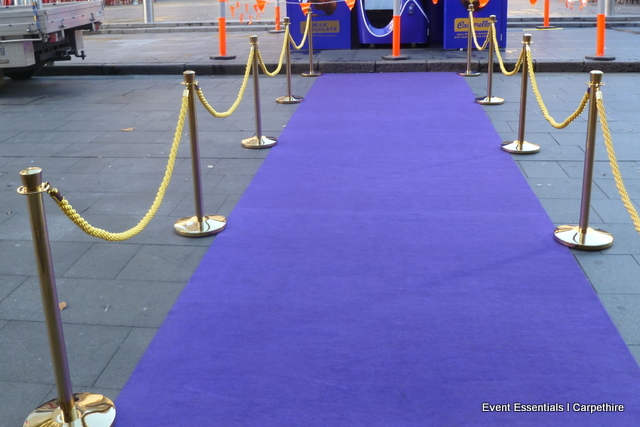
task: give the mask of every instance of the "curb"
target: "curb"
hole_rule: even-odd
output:
[[[133,34],[156,33],[189,32],[219,32],[217,21],[188,21],[172,22],[160,21],[162,22],[142,23],[138,22],[132,23],[103,23],[99,29],[91,34]],[[275,21],[262,20],[247,24],[242,24],[238,21],[227,21],[226,30],[230,32],[236,32],[267,31],[274,28]],[[596,27],[596,17],[557,17],[549,19],[553,24],[557,24],[564,28]],[[507,21],[507,28],[534,28],[543,23],[543,17],[509,17]],[[607,18],[607,27],[640,27],[640,16],[629,15],[627,16],[616,16]]]
[[[75,76],[100,75],[104,76],[125,75],[176,75],[188,70],[194,71],[199,75],[244,75],[246,68],[246,64],[224,64],[214,63],[210,64],[190,63],[141,63],[117,64],[107,63],[105,64],[91,64],[57,65],[43,68],[38,75],[43,76]],[[352,61],[348,62],[334,61],[320,61],[315,64],[317,71],[324,73],[371,73],[394,72],[457,72],[464,71],[466,64],[466,60],[445,60],[431,59],[399,62],[379,61]],[[598,70],[609,73],[640,73],[640,61],[603,61],[581,60],[534,61],[535,72],[566,73],[582,73]],[[474,60],[471,65],[473,71],[487,72],[487,61]],[[297,74],[308,71],[308,63],[292,63],[292,73]],[[505,66],[512,69],[515,65],[515,61],[506,60]],[[268,62],[267,67],[271,69],[275,68],[278,64]],[[494,64],[494,72],[500,72],[499,64]]]

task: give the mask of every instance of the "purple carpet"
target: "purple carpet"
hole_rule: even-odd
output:
[[[424,73],[387,74],[324,75],[317,80],[231,216],[227,230],[218,236],[117,400],[118,427],[175,426],[526,426],[639,426],[640,414],[640,371],[569,250],[553,241],[553,225],[509,155],[500,150],[500,139],[462,77],[452,74]]]

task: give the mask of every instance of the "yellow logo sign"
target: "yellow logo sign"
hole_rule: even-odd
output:
[[[490,18],[474,18],[474,28],[476,32],[488,31],[491,26]],[[465,33],[469,31],[469,18],[459,18],[454,20],[454,27],[456,32],[465,32]]]
[[[312,30],[314,34],[335,34],[340,33],[340,21],[336,20],[335,21],[324,21],[312,22]],[[300,22],[300,33],[303,34],[306,27],[306,22]]]

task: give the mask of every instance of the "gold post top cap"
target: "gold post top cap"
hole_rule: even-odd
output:
[[[27,191],[33,191],[39,188],[42,184],[42,169],[38,167],[30,167],[20,171],[21,179],[23,185]]]
[[[33,194],[42,192],[47,191],[49,187],[48,183],[43,184],[42,177],[42,168],[36,167],[29,167],[20,171],[21,180],[23,185],[16,191],[21,194]]]
[[[38,167],[29,167],[20,171],[20,175],[25,176],[30,175],[34,175],[39,174],[42,172],[42,168]]]
[[[602,71],[598,70],[592,70],[590,73],[591,81],[594,82],[599,82],[601,81],[604,74]]]

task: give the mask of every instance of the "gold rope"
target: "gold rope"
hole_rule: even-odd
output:
[[[630,215],[636,230],[640,234],[640,218],[629,196],[623,181],[614,150],[610,131],[602,98],[601,92],[598,90],[596,94],[597,100],[596,102],[597,106],[602,130],[609,160],[613,173],[616,186],[619,192],[624,205]]]
[[[498,44],[496,31],[494,22],[492,22],[492,26],[491,33],[495,52],[498,59],[500,68],[503,74],[507,76],[512,76],[518,73],[521,67],[524,62],[524,52],[522,49],[521,51],[513,71],[507,71],[504,65],[503,59],[500,53],[500,49]]]
[[[541,96],[533,68],[533,64],[531,52],[529,46],[526,47],[527,55],[527,59],[529,71],[530,72],[531,84],[538,103],[542,111],[544,117],[554,128],[561,129],[565,128],[575,120],[585,109],[588,103],[589,94],[588,91],[585,93],[577,109],[566,119],[560,123],[556,122],[550,115],[546,106]]]
[[[224,118],[230,116],[238,107],[244,95],[247,85],[251,71],[251,67],[253,63],[254,51],[254,46],[251,46],[248,60],[242,84],[238,95],[235,101],[228,111],[224,112],[217,112],[208,102],[199,86],[196,86],[196,92],[200,101],[208,112],[212,115],[217,118]]]
[[[306,39],[309,33],[311,24],[311,13],[308,13],[307,16],[306,24],[304,34],[301,43],[297,46],[291,35],[289,35],[294,50],[301,50],[304,45],[306,41]]]
[[[279,60],[277,67],[273,72],[269,72],[263,60],[259,48],[258,51],[258,55],[259,63],[264,74],[270,77],[275,77],[281,70],[287,46],[289,34],[289,26],[286,26],[284,37],[284,40]]]
[[[487,34],[487,36],[482,46],[480,46],[477,40],[477,38],[475,30],[475,25],[472,11],[469,11],[469,24],[471,28],[471,31],[474,44],[477,50],[482,51],[488,46],[488,43],[490,39],[490,34]]]
[[[188,89],[185,89],[182,100],[182,104],[174,137],[164,177],[151,207],[141,220],[132,228],[124,232],[114,233],[98,228],[92,226],[76,212],[66,199],[62,197],[58,190],[54,188],[50,188],[48,192],[68,218],[72,220],[76,225],[89,235],[109,241],[122,241],[130,238],[138,234],[146,227],[157,212],[162,202],[168,186],[171,180],[180,143],[184,127],[185,120],[188,108]]]

